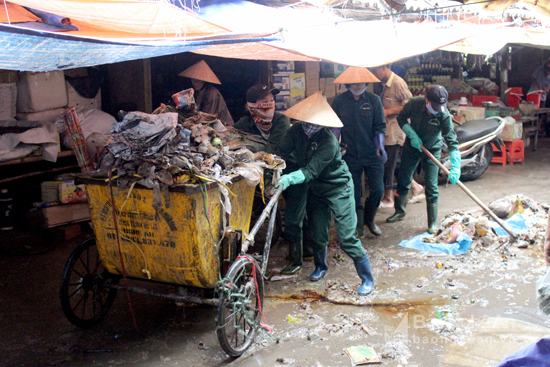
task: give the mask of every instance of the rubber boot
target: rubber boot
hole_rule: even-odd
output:
[[[313,248],[311,243],[306,240],[304,243],[303,248],[303,257],[302,255],[303,261],[313,261],[314,257],[314,253]]]
[[[357,221],[356,228],[356,236],[360,239],[364,237],[364,210],[362,209],[356,208]]]
[[[374,282],[372,274],[371,266],[368,254],[367,254],[362,258],[354,262],[357,272],[359,276],[363,281],[358,290],[358,294],[361,296],[366,296],[372,293],[374,289]]]
[[[406,217],[406,213],[407,195],[401,195],[399,196],[394,196],[394,204],[395,212],[393,215],[386,219],[386,222],[391,223],[399,221],[405,218]]]
[[[375,224],[374,220],[378,210],[378,207],[370,208],[366,206],[365,207],[364,220],[364,224],[368,227],[371,233],[376,236],[380,236],[382,234],[380,228]]]
[[[310,280],[314,282],[318,281],[323,278],[326,274],[328,269],[327,260],[327,251],[326,247],[323,251],[319,252],[314,252],[314,260],[315,268],[314,272],[310,275]]]
[[[299,242],[295,243],[289,243],[289,255],[290,261],[281,272],[282,275],[294,275],[300,272],[302,268],[303,263],[302,262],[302,258],[303,252],[302,243]]]
[[[434,204],[427,204],[428,227],[428,233],[433,234],[437,232],[438,230],[438,204],[436,203]]]

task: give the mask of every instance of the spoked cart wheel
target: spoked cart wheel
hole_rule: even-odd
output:
[[[261,319],[260,307],[263,303],[264,293],[264,283],[260,268],[254,259],[241,257],[236,260],[227,272],[223,286],[220,290],[220,296],[217,319],[217,335],[220,343],[225,352],[233,357],[239,357],[249,348],[253,341]]]
[[[119,278],[108,273],[102,264],[98,253],[95,239],[88,239],[77,246],[70,256],[65,266],[62,277],[60,292],[60,298],[63,311],[68,320],[75,325],[81,327],[85,328],[93,326],[99,323],[105,316],[114,302],[117,293],[117,289],[104,287],[107,284],[118,284]]]

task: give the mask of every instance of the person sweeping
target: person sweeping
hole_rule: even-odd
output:
[[[439,196],[438,183],[438,177],[439,167],[428,157],[423,154],[421,147],[422,145],[439,161],[444,138],[449,148],[452,167],[450,171],[449,180],[453,185],[457,183],[460,177],[460,167],[461,161],[457,138],[453,126],[452,119],[446,107],[448,96],[446,89],[439,85],[429,85],[426,89],[426,96],[413,97],[405,105],[397,117],[398,123],[407,136],[405,141],[397,180],[398,186],[394,198],[395,213],[385,220],[390,223],[402,220],[406,217],[406,209],[407,199],[414,173],[420,160],[425,174],[425,186],[427,206],[428,226],[428,232],[432,234],[438,231],[438,200]]]
[[[281,176],[277,185],[285,189],[292,185],[308,183],[307,200],[307,217],[314,248],[314,259],[315,269],[310,276],[310,281],[318,281],[324,277],[328,271],[327,256],[327,248],[329,241],[328,233],[333,215],[339,243],[343,251],[353,259],[358,274],[362,281],[357,293],[363,297],[372,293],[374,284],[369,257],[355,233],[357,220],[355,209],[353,181],[347,165],[342,159],[339,143],[328,127],[343,127],[342,123],[319,91],[289,109],[284,114],[299,121],[291,127],[279,145],[278,154],[285,160],[294,155],[297,163],[300,168],[292,173]]]

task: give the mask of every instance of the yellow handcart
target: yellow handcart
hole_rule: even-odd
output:
[[[104,180],[80,179],[86,186],[95,238],[86,240],[75,248],[65,266],[62,277],[60,295],[63,312],[71,323],[84,328],[98,324],[106,315],[113,303],[119,289],[144,294],[164,297],[177,301],[205,304],[218,307],[216,332],[220,343],[225,352],[234,357],[242,355],[251,345],[259,326],[264,293],[264,276],[267,265],[281,187],[276,191],[248,234],[255,188],[247,186],[245,180],[237,178],[227,188],[224,195],[220,195],[220,187],[215,183],[182,186],[163,191],[141,188],[120,189]],[[254,237],[268,217],[269,222],[263,253],[259,259],[245,253],[254,241]],[[175,286],[176,292],[170,293],[127,285],[126,279],[161,283]]]

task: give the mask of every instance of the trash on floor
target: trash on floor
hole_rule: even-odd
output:
[[[346,348],[344,349],[350,358],[353,365],[378,364],[382,362],[376,353],[373,348],[365,346],[353,346],[355,347]]]

